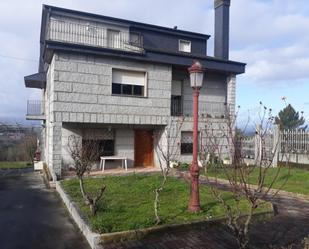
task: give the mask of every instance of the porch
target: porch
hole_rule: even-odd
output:
[[[157,144],[156,134],[164,128],[162,126],[142,125],[133,125],[99,124],[63,123],[62,128],[62,173],[64,176],[74,174],[74,163],[71,157],[69,146],[69,138],[73,136],[82,143],[94,141],[99,146],[100,154],[95,162],[93,163],[91,175],[112,174],[122,173],[126,171],[124,166],[127,166],[127,172],[130,173],[137,171],[151,171],[156,168],[159,169],[158,161],[155,151]],[[102,158],[107,158],[104,163],[104,173],[102,169]]]

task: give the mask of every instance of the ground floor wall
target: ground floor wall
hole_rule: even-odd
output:
[[[84,139],[113,139],[113,155],[118,156],[127,157],[129,168],[135,167],[135,130],[141,129],[153,131],[153,167],[166,167],[166,162],[165,158],[167,153],[171,154],[171,160],[186,163],[191,163],[192,159],[192,153],[183,153],[184,136],[189,139],[188,144],[192,143],[192,135],[193,119],[189,117],[185,118],[175,117],[168,120],[168,126],[134,126],[124,125],[102,124],[68,123],[63,123],[57,122],[45,125],[43,135],[46,137],[41,140],[44,144],[44,154],[43,158],[53,173],[60,179],[62,172],[74,167],[74,164],[69,151],[68,144],[70,136],[73,136],[81,141]],[[222,155],[230,155],[228,144],[225,138],[227,124],[225,119],[209,119],[201,117],[199,121],[199,151],[205,150],[206,146],[213,145],[209,140],[216,138],[221,149]],[[106,169],[121,166],[121,161],[106,161]],[[99,170],[99,162],[92,167]]]

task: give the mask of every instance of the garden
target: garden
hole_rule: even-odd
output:
[[[89,223],[92,229],[99,233],[106,233],[147,228],[156,225],[154,213],[154,190],[160,183],[162,177],[160,174],[144,175],[133,174],[126,176],[111,176],[96,178],[85,178],[84,181],[85,186],[90,194],[97,192],[99,187],[103,184],[107,186],[103,198],[97,203],[98,210],[95,216],[92,215],[81,194],[79,182],[77,179],[64,180],[60,183],[65,191],[78,206],[82,214]],[[168,177],[165,187],[160,196],[160,207],[159,212],[161,219],[161,225],[166,225],[186,223],[197,221],[226,217],[224,208],[222,206],[213,195],[209,186],[200,186],[200,192],[201,212],[193,213],[188,212],[189,190],[189,185],[186,181],[172,177]],[[222,192],[222,196],[230,205],[235,207],[236,213],[236,204],[230,192]],[[244,214],[249,213],[249,204],[244,198],[237,208]],[[254,213],[268,212],[272,210],[270,203],[266,202],[258,208]]]

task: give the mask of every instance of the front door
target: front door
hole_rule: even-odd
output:
[[[135,153],[135,157],[134,162],[135,160],[135,166],[148,167],[152,167],[153,165],[153,131],[145,130],[135,130],[135,147],[134,149]]]

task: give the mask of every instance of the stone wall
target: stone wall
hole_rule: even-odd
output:
[[[54,114],[57,121],[68,122],[91,123],[135,124],[164,124],[166,117],[170,115],[171,70],[171,67],[167,66],[142,63],[135,62],[116,59],[102,58],[78,55],[60,53],[55,55],[54,100]],[[137,70],[146,72],[147,78],[147,97],[133,97],[115,96],[111,94],[112,76],[112,68],[118,69]]]

